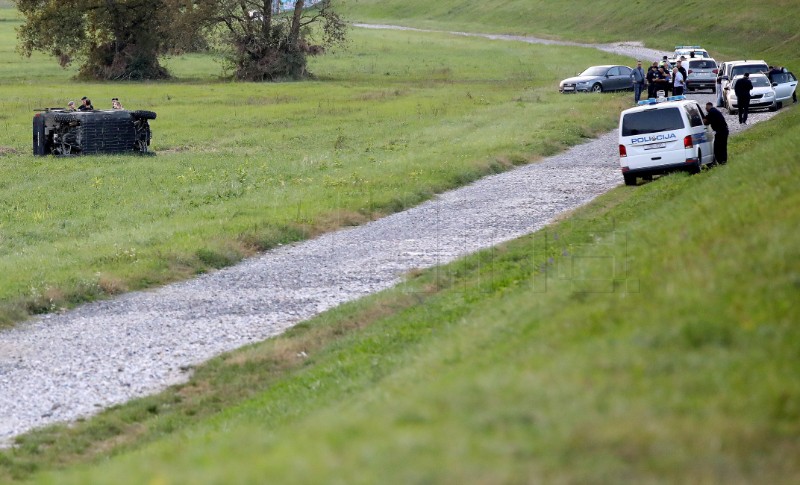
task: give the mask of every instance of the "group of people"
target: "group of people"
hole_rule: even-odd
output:
[[[70,111],[92,111],[95,109],[92,104],[91,100],[85,96],[81,98],[81,104],[76,109],[76,103],[73,101],[69,101],[66,108]],[[124,109],[121,104],[118,98],[114,97],[112,100],[112,110],[119,110]]]
[[[637,67],[632,70],[631,79],[634,90],[634,99],[635,103],[639,102],[646,85],[647,88],[647,98],[655,98],[659,91],[664,91],[665,96],[674,95],[681,95],[685,92],[687,77],[687,72],[685,68],[682,64],[684,57],[676,61],[674,66],[669,62],[667,56],[663,56],[661,61],[655,61],[644,71],[641,60],[637,60]]]

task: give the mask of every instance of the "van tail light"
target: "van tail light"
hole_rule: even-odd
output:
[[[619,147],[619,153],[620,157],[627,157],[627,154],[626,149],[624,145],[620,144]]]
[[[712,70],[713,74],[718,74],[719,72],[719,70],[718,69],[714,69]]]
[[[693,148],[693,143],[692,136],[690,135],[686,135],[688,136],[685,136],[683,141],[684,143],[684,148]]]

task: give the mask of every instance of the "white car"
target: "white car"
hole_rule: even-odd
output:
[[[721,85],[724,90],[736,76],[742,75],[746,73],[753,74],[767,74],[769,68],[766,62],[762,60],[740,60],[736,61],[729,61],[721,63],[718,71],[721,75],[722,79]]]
[[[676,46],[672,57],[669,59],[671,64],[674,65],[676,61],[682,57],[685,57],[685,61],[692,59],[710,59],[711,57],[707,51],[699,46]]]
[[[796,92],[798,81],[794,74],[787,71],[785,71],[769,76],[776,94],[776,101],[778,108],[782,107],[783,103],[787,103],[792,101]]]
[[[713,131],[703,123],[703,112],[696,100],[688,100],[683,96],[674,96],[661,103],[654,100],[640,101],[639,106],[625,110],[620,114],[619,133],[619,150],[621,171],[626,185],[636,185],[637,177],[650,178],[655,175],[681,170],[698,173],[703,165],[708,165],[714,161],[713,143],[714,135]]]
[[[751,97],[749,106],[750,110],[761,109],[768,109],[774,112],[777,108],[777,103],[775,90],[766,75],[762,74],[752,74],[749,77],[753,85],[751,92]],[[724,88],[723,95],[723,101],[724,105],[730,114],[735,114],[738,110],[738,101],[735,90],[736,84],[745,76],[737,76]]]

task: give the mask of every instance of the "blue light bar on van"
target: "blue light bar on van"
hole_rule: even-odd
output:
[[[657,100],[654,98],[650,98],[645,100],[640,100],[638,103],[639,106],[646,105],[652,105],[657,104]]]
[[[683,95],[679,95],[675,96],[671,96],[667,98],[667,101],[677,101],[684,100],[687,98]]]

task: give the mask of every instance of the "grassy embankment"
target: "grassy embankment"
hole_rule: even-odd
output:
[[[555,89],[558,80],[596,61],[616,62],[624,59],[587,50],[542,47],[431,34],[353,30],[350,49],[311,60],[318,81],[298,83],[232,83],[219,80],[220,66],[209,57],[196,55],[165,60],[179,79],[160,83],[77,83],[52,60],[40,55],[23,60],[14,52],[16,11],[0,8],[0,47],[2,98],[0,105],[0,278],[0,325],[12,323],[31,313],[51,311],[105,295],[159,284],[232,263],[259,250],[414,205],[436,193],[491,173],[553,153],[613,127],[618,110],[629,103],[629,94],[563,98]],[[155,157],[103,156],[61,159],[30,156],[32,108],[61,105],[87,94],[98,108],[109,106],[111,96],[119,96],[126,108],[155,110],[159,116],[153,123]]]
[[[414,278],[406,286],[332,311],[278,338],[215,360],[200,368],[191,384],[112,410],[72,428],[54,428],[25,436],[18,448],[0,455],[1,479],[92,460],[95,464],[32,478],[37,483],[144,482],[213,483],[273,480],[277,482],[476,481],[591,481],[795,482],[798,475],[800,392],[796,317],[799,289],[797,165],[799,112],[794,109],[732,141],[732,164],[694,177],[671,176],[641,187],[617,189],[549,230]]]
[[[33,483],[421,483],[577,483],[797,483],[800,465],[800,328],[797,324],[800,296],[800,196],[797,191],[800,110],[793,109],[731,140],[731,163],[691,177],[679,173],[636,188],[620,187],[545,230],[441,268],[416,274],[403,286],[329,312],[277,338],[222,356],[201,367],[190,384],[122,406],[72,428],[57,427],[26,436],[15,450],[0,455],[1,478],[26,477],[30,471],[92,461],[74,469],[34,476]]]
[[[797,2],[792,0],[739,1],[715,0],[674,2],[661,8],[648,3],[623,0],[509,0],[501,2],[490,2],[467,0],[445,0],[434,2],[423,0],[346,0],[347,17],[356,21],[414,26],[438,30],[524,34],[540,37],[589,42],[643,41],[649,47],[671,52],[676,44],[702,44],[721,60],[763,58],[768,62],[791,67],[800,72],[800,19]]]

